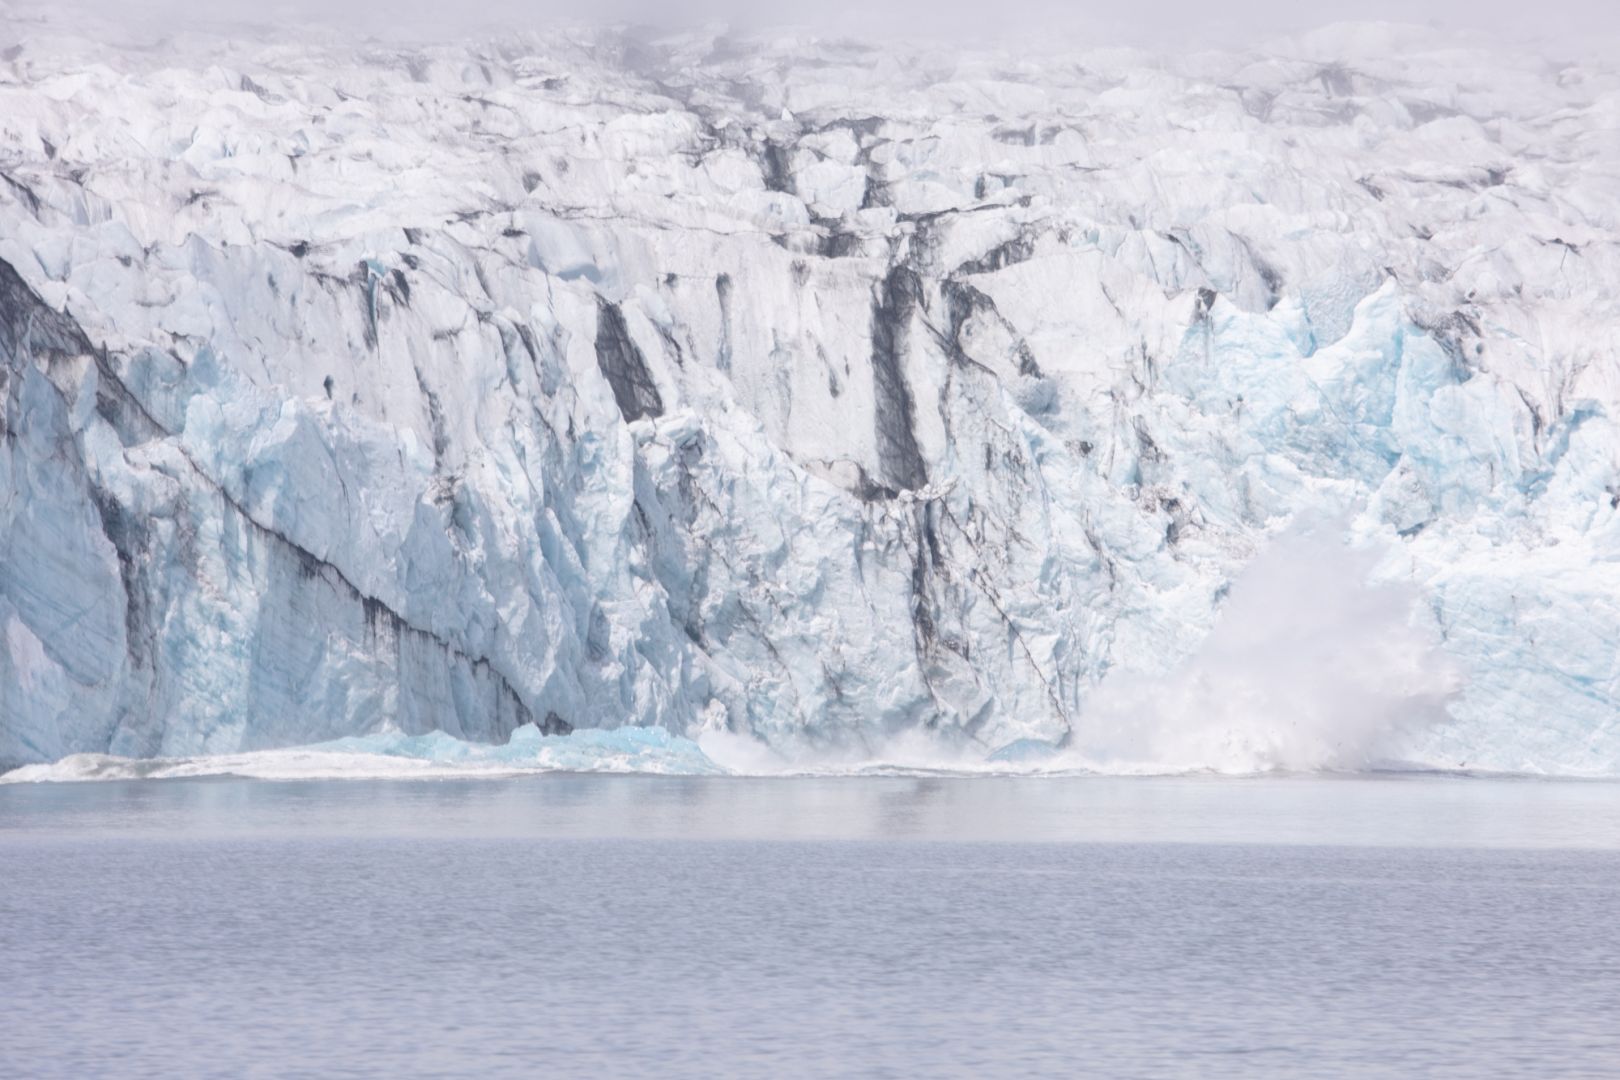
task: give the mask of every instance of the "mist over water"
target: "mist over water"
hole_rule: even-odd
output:
[[[1614,902],[1620,888],[1615,802],[1597,785],[1401,778],[1356,782],[806,780],[799,782],[558,776],[513,783],[239,783],[0,788],[0,913],[7,927],[6,1038],[0,1041],[0,1074],[20,1077],[327,1076],[987,1077],[1020,1076],[1197,1078],[1603,1076],[1617,1057]]]

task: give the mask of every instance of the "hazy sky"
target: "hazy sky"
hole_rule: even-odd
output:
[[[1147,42],[1238,43],[1342,20],[1392,20],[1433,25],[1442,32],[1477,30],[1528,40],[1544,39],[1591,43],[1594,37],[1620,36],[1620,4],[1612,0],[1178,0],[744,0],[396,0],[61,0],[57,8],[87,7],[168,27],[208,25],[233,16],[261,22],[304,24],[337,22],[385,31],[413,27],[452,30],[498,22],[541,23],[554,19],[651,21],[664,24],[718,20],[744,25],[799,24],[829,33],[1013,37],[1059,31]],[[24,7],[40,0],[13,0]]]

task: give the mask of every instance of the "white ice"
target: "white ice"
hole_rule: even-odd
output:
[[[404,732],[502,747],[521,730],[660,728],[763,763],[878,762],[894,751],[971,765],[1057,756],[1077,767],[1264,769],[1408,765],[1521,772],[1620,774],[1619,247],[1620,73],[1609,60],[1556,63],[1397,27],[1346,27],[1235,52],[1164,56],[1080,47],[1020,56],[704,33],[661,39],[595,30],[426,45],[178,36],[157,49],[112,45],[41,7],[0,4],[0,766],[89,754],[194,759]],[[1318,623],[1326,651],[1301,671],[1284,649],[1267,688],[1266,645],[1295,626],[1288,603],[1235,606],[1252,559],[1322,519],[1339,522],[1323,594],[1346,621]]]

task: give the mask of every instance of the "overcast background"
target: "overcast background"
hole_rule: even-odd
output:
[[[1525,44],[1542,42],[1591,47],[1603,39],[1620,39],[1620,3],[1613,0],[1129,0],[735,0],[335,0],[57,0],[55,11],[86,10],[156,30],[213,29],[232,20],[298,26],[333,25],[376,33],[477,31],[493,24],[540,26],[557,20],[646,22],[662,25],[722,21],[741,28],[790,24],[835,34],[1016,39],[1058,32],[1096,41],[1148,44],[1242,44],[1343,20],[1390,20],[1427,25],[1444,34],[1483,33]],[[11,0],[16,11],[35,7],[41,0]]]

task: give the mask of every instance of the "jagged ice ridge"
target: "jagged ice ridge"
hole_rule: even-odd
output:
[[[954,48],[585,29],[428,45],[181,35],[154,47],[95,43],[61,18],[0,4],[0,765],[84,752],[173,757],[314,743],[388,729],[500,744],[529,723],[547,735],[628,724],[732,733],[791,754],[874,754],[902,735],[982,758],[1081,746],[1097,760],[1170,751],[1097,739],[1096,704],[1111,680],[1199,670],[1235,579],[1291,522],[1329,520],[1363,561],[1307,558],[1326,582],[1353,573],[1408,596],[1384,636],[1409,662],[1323,627],[1320,671],[1434,709],[1354,738],[1292,735],[1303,699],[1253,699],[1260,718],[1198,733],[1189,767],[1354,767],[1391,759],[1438,767],[1620,773],[1620,380],[1620,74],[1604,63],[1560,64],[1390,26],[1341,27],[1247,51],[1172,56],[1082,47],[1016,56]]]

